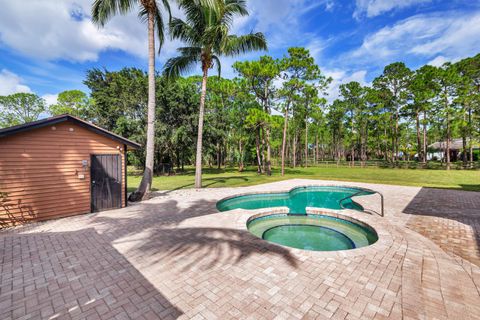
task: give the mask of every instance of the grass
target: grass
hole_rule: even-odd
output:
[[[413,169],[367,168],[330,167],[326,168],[318,167],[311,167],[307,168],[288,168],[283,178],[278,169],[274,169],[272,176],[258,175],[255,168],[249,168],[240,174],[235,168],[229,169],[204,169],[203,180],[203,186],[208,188],[219,187],[232,187],[247,186],[296,178],[362,182],[395,185],[428,187],[454,189],[474,191],[480,191],[480,171],[466,170],[453,170],[449,171],[441,170]],[[169,176],[154,177],[152,188],[156,190],[174,190],[194,187],[194,169],[188,168],[185,173]],[[141,179],[139,173],[130,169],[128,179],[128,192],[134,191],[139,184]]]

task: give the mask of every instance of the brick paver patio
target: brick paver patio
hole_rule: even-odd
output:
[[[379,232],[379,241],[372,246],[343,252],[310,252],[270,244],[254,237],[245,229],[245,221],[255,213],[242,210],[219,213],[214,206],[223,197],[248,192],[286,190],[299,185],[346,184],[328,181],[291,180],[253,187],[178,191],[160,194],[151,200],[123,209],[39,223],[0,232],[0,319],[170,319],[181,318],[204,319],[432,319],[480,319],[480,268],[479,237],[480,193],[355,183],[347,184],[379,190],[385,195],[386,217],[347,210],[341,212],[370,224]],[[373,195],[357,199],[369,211],[379,211],[378,196]]]

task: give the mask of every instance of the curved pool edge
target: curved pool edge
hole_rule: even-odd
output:
[[[303,185],[292,187],[294,188],[269,191],[253,192],[249,192],[239,193],[225,197],[220,199],[215,203],[215,207],[218,212],[226,212],[238,210],[242,210],[246,211],[251,212],[262,210],[266,210],[276,208],[289,208],[287,207],[274,207],[258,209],[240,209],[240,208],[228,210],[223,211],[219,209],[219,204],[225,201],[239,197],[253,195],[259,195],[264,194],[266,195],[271,194],[292,193],[299,189],[311,187],[325,187],[344,188],[355,189],[361,191],[370,192],[373,194],[379,191],[363,187],[344,185],[332,185],[328,184],[324,185],[314,184],[310,184],[308,185]],[[362,205],[352,199],[358,197],[366,196],[371,194],[365,194],[363,195],[352,196],[351,201],[360,207],[364,210],[365,209]],[[354,210],[352,209],[340,209],[337,211]],[[327,210],[334,210],[336,209],[321,208]]]
[[[358,256],[373,255],[386,250],[392,245],[393,241],[392,233],[388,230],[393,227],[385,220],[369,214],[349,209],[341,210],[326,209],[322,208],[308,207],[308,214],[317,214],[330,216],[351,221],[353,219],[355,223],[359,222],[363,225],[367,225],[374,230],[378,238],[376,242],[370,245],[364,247],[347,250],[327,251],[313,251],[294,248],[268,242],[259,238],[252,234],[258,242],[259,245],[263,242],[269,245],[277,245],[288,250],[298,258],[303,259],[309,257],[332,259],[341,259],[352,258]],[[258,212],[259,210],[244,210],[241,219],[237,220],[237,226],[244,230],[249,232],[246,223],[252,219],[273,214],[284,213],[279,210],[262,210],[262,212]],[[251,216],[252,211],[257,212]]]
[[[367,229],[377,237],[377,240],[368,246],[374,245],[379,240],[379,236],[377,231],[370,224],[353,217],[339,213],[341,210],[323,209],[324,208],[307,207],[307,213],[303,216],[313,215],[326,216],[338,219],[342,219],[352,223],[357,224],[366,229]],[[282,215],[290,215],[289,213],[281,212],[273,212],[263,212],[249,217],[246,222],[246,226],[248,231],[248,224],[257,219],[269,216]],[[295,214],[291,216],[302,216],[303,215]],[[363,248],[363,247],[350,249],[352,250]]]

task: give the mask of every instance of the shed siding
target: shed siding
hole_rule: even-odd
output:
[[[120,154],[124,166],[124,152],[120,151],[117,147],[124,148],[123,144],[103,136],[70,122],[64,122],[53,126],[57,129],[52,131],[52,126],[36,129],[0,139],[0,192],[7,192],[7,201],[0,205],[0,221],[4,224],[10,221],[14,224],[25,222],[29,220],[42,220],[79,214],[90,212],[90,167],[84,170],[82,164],[82,160],[87,160],[90,166],[90,154]],[[122,190],[125,186],[125,177],[122,173]],[[125,194],[122,192],[122,207],[125,203]],[[79,174],[86,176],[83,180],[79,178]]]

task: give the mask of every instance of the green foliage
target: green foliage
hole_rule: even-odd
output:
[[[177,49],[179,56],[169,59],[165,65],[164,72],[167,77],[174,78],[190,71],[197,63],[201,63],[203,73],[206,74],[208,70],[216,66],[219,77],[221,72],[220,56],[236,56],[250,51],[267,49],[266,41],[262,33],[251,33],[246,35],[238,36],[229,34],[235,17],[248,15],[245,1],[239,0],[220,0],[216,1],[217,6],[206,6],[200,2],[187,0],[182,0],[178,2],[180,7],[185,13],[185,20],[174,17],[170,23],[170,33],[173,39],[178,39],[189,45]]]
[[[91,107],[91,102],[88,96],[83,92],[79,90],[69,90],[67,91],[61,92],[58,96],[56,104],[50,106],[49,110],[52,115],[70,114],[71,115],[86,120],[92,120]]]
[[[339,97],[329,104],[325,98],[325,92],[331,80],[323,75],[308,51],[303,48],[291,48],[286,56],[279,60],[266,55],[252,61],[237,62],[233,66],[239,78],[226,79],[215,76],[208,77],[209,90],[205,92],[203,159],[206,165],[217,168],[235,166],[241,171],[251,165],[257,165],[257,171],[266,172],[267,154],[270,146],[273,174],[277,172],[284,146],[286,167],[294,164],[310,165],[321,160],[331,160],[367,163],[371,159],[387,160],[391,166],[404,161],[426,161],[423,154],[430,144],[448,139],[462,138],[462,150],[455,151],[450,162],[464,160],[463,167],[474,166],[470,162],[478,161],[478,146],[480,139],[480,55],[440,67],[424,66],[412,72],[402,63],[390,64],[371,86],[364,86],[355,81],[339,85]],[[103,69],[90,69],[84,82],[90,89],[90,97],[75,89],[60,94],[56,105],[49,107],[52,114],[70,113],[92,121],[107,129],[145,145],[148,76],[145,71],[134,68],[125,68],[114,72]],[[195,162],[195,149],[198,136],[199,104],[202,91],[203,76],[173,79],[159,76],[156,81],[155,171],[159,173],[165,165],[177,167],[177,173]],[[10,125],[37,119],[45,103],[35,95],[17,94],[0,98],[2,111],[0,119]],[[145,151],[141,150],[129,155],[129,163],[143,168]],[[441,166],[447,167],[445,157]],[[426,168],[433,165],[425,163]]]
[[[241,173],[232,168],[222,169],[206,169],[204,176],[204,185],[209,188],[226,187],[238,187],[255,185],[290,179],[314,179],[344,181],[354,181],[368,183],[376,183],[394,185],[445,188],[463,190],[480,191],[480,171],[453,170],[449,172],[441,170],[407,169],[371,168],[357,168],[329,166],[331,167],[287,168],[285,172],[285,176],[281,176],[279,170],[274,168],[272,176],[258,175],[255,168],[249,167]],[[153,183],[153,188],[159,190],[173,190],[189,188],[193,188],[193,175],[190,167],[185,173],[173,176],[155,177]],[[138,184],[140,176],[128,176],[128,190],[133,190]]]
[[[135,123],[134,127],[145,125],[146,121],[144,117],[146,113],[148,92],[147,80],[147,75],[144,71],[134,68],[124,68],[117,72],[111,72],[105,69],[99,69],[95,68],[87,71],[87,75],[84,84],[91,90],[92,106],[92,112],[98,124],[106,129],[127,137],[134,135],[133,129],[121,123]]]
[[[270,108],[270,99],[274,96],[275,88],[272,82],[280,76],[281,68],[280,60],[276,60],[269,56],[262,56],[259,60],[238,62],[234,63],[233,67],[240,76],[244,78],[251,91],[261,102],[267,109]]]
[[[132,68],[125,68],[119,71],[114,72],[106,70],[92,69],[87,72],[87,78],[84,83],[91,89],[91,103],[89,113],[97,124],[107,129],[145,145],[146,116],[147,102],[147,75],[143,70]],[[197,80],[193,78],[169,81],[161,77],[156,80],[156,114],[157,122],[155,138],[155,152],[157,156],[154,166],[158,170],[162,163],[173,163],[179,166],[191,161],[195,133],[196,107],[198,100]],[[143,168],[145,150],[140,150],[128,159],[131,163]]]
[[[39,119],[39,116],[46,111],[46,105],[43,99],[34,94],[28,93],[16,93],[8,96],[0,96],[0,127],[7,127],[25,123],[34,121]]]

